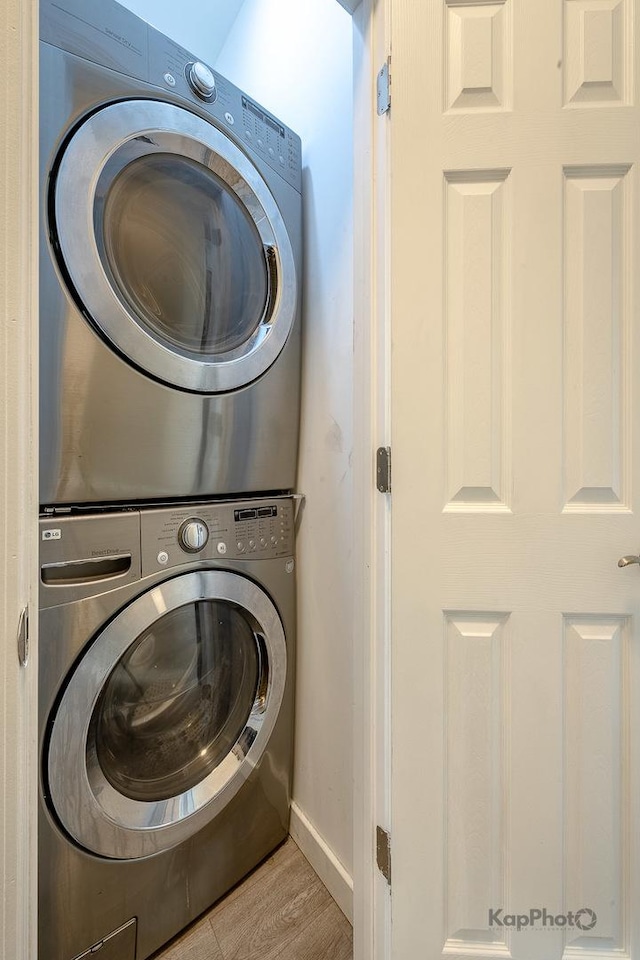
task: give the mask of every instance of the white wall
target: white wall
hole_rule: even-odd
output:
[[[296,748],[294,799],[300,810],[350,875],[352,868],[352,815],[353,579],[351,573],[352,529],[352,387],[353,372],[352,201],[353,147],[352,85],[352,20],[334,0],[246,0],[214,67],[296,130],[303,142],[305,242],[303,406],[298,490],[307,496],[298,541],[298,571],[299,607]]]
[[[118,0],[121,4],[209,64],[213,64],[245,0],[163,0]]]

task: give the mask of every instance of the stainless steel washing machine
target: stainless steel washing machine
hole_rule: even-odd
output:
[[[272,498],[49,517],[41,521],[41,585],[39,701],[41,768],[39,839],[39,957],[43,960],[70,960],[84,956],[102,960],[144,960],[231,887],[285,838],[288,829],[292,743],[295,608],[294,515],[292,498]]]
[[[299,138],[278,119],[226,80],[113,0],[41,0],[41,293],[40,366],[41,504],[46,505],[137,501],[293,490],[295,483],[298,437],[300,360],[301,178]]]

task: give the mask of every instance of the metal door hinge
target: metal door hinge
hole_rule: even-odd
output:
[[[376,485],[379,492],[384,493],[391,493],[391,447],[381,447],[377,449],[376,460]]]
[[[26,667],[29,656],[29,611],[27,606],[21,612],[19,620],[17,638],[17,646],[19,662],[22,667]]]
[[[391,887],[391,858],[390,837],[389,833],[379,826],[376,827],[376,859],[378,868],[385,878]]]
[[[381,116],[385,114],[390,110],[391,102],[391,57],[389,56],[377,75],[377,113]]]

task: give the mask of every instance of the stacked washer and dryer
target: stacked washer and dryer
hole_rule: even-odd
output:
[[[299,421],[301,220],[300,140],[281,121],[183,49],[111,0],[41,0],[41,194],[42,198],[40,376],[41,494],[39,928],[41,960],[144,960],[162,946],[262,860],[287,835],[291,776],[295,624],[294,497]]]

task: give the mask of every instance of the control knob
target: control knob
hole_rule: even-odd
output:
[[[190,518],[184,522],[180,528],[178,535],[180,546],[186,551],[192,553],[200,552],[205,546],[209,538],[209,531],[205,522],[198,518]]]
[[[187,66],[187,79],[190,86],[195,93],[202,99],[209,101],[215,98],[216,87],[214,73],[202,62],[197,61]]]

